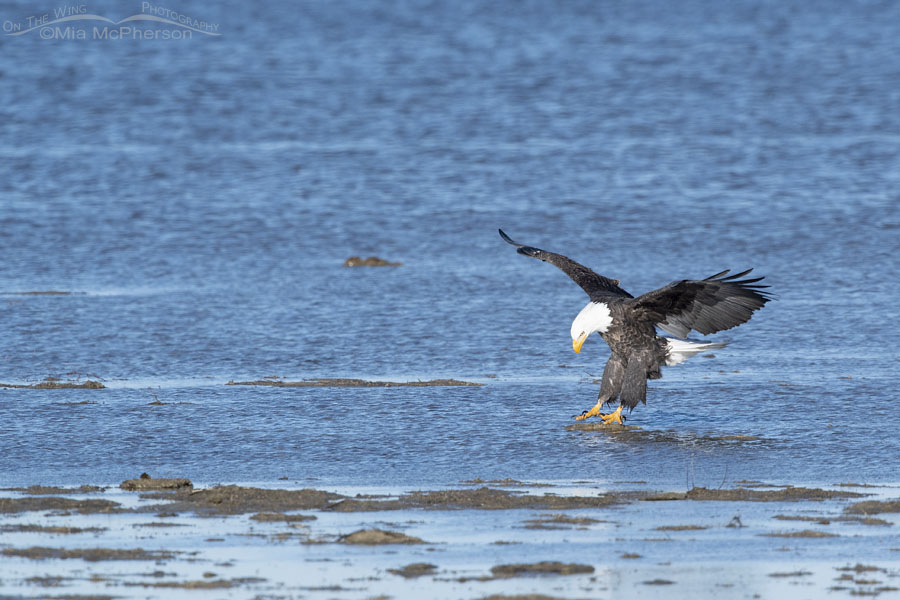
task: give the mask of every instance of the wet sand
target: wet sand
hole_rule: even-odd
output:
[[[186,479],[143,476],[116,485],[64,488],[42,485],[0,490],[0,569],[0,595],[26,596],[35,594],[72,597],[148,597],[165,588],[167,597],[189,596],[198,590],[239,589],[242,594],[321,598],[417,598],[425,591],[436,598],[655,596],[653,590],[665,590],[666,597],[773,595],[789,593],[799,580],[813,596],[837,592],[836,597],[885,594],[900,588],[900,546],[896,528],[900,515],[900,487],[831,485],[823,488],[748,482],[722,489],[655,490],[639,484],[525,482],[510,479],[465,481],[450,489],[350,494],[280,482],[268,486],[196,485]],[[865,511],[880,511],[885,518],[871,522]]]

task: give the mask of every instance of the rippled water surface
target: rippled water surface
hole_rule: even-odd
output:
[[[47,377],[103,380],[105,390],[0,389],[0,484],[116,482],[144,471],[208,482],[315,478],[330,485],[446,485],[474,477],[540,480],[640,480],[660,486],[709,485],[744,479],[800,483],[898,480],[897,338],[900,240],[900,5],[877,3],[686,2],[440,3],[405,1],[387,5],[341,2],[182,4],[179,10],[219,25],[220,36],[183,40],[46,41],[34,32],[0,41],[0,382],[37,382]],[[496,235],[499,226],[523,242],[563,253],[617,279],[635,295],[675,280],[754,266],[778,297],[744,326],[715,337],[732,341],[728,348],[665,371],[628,422],[667,435],[621,436],[565,431],[573,415],[593,405],[608,349],[598,338],[573,355],[568,326],[587,298],[555,268],[518,255]],[[449,377],[486,384],[461,388],[257,388],[223,384],[269,376],[410,380]],[[351,254],[404,262],[399,268],[342,268]],[[28,2],[3,3],[0,19],[16,21],[45,10]],[[94,3],[90,11],[120,20],[133,10],[120,3]],[[757,436],[757,441],[715,441],[726,435]],[[66,295],[22,295],[22,291],[69,291]]]

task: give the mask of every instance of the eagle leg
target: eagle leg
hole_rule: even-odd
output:
[[[627,361],[620,355],[613,353],[605,366],[601,386],[596,405],[588,411],[583,411],[580,416],[576,416],[576,420],[583,420],[591,417],[598,416],[605,417],[600,413],[604,405],[613,401],[619,394],[621,390],[625,376]],[[613,413],[609,413],[620,415],[621,409]],[[617,419],[615,422],[622,423],[621,419]]]

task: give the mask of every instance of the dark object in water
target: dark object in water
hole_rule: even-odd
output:
[[[275,387],[426,387],[465,386],[483,386],[484,384],[451,379],[441,379],[422,381],[396,382],[386,381],[373,381],[351,378],[318,378],[299,381],[288,381],[273,379],[269,379],[239,382],[229,381],[226,385],[266,386]]]
[[[348,267],[357,267],[361,266],[372,267],[395,267],[402,266],[403,263],[389,261],[373,256],[364,259],[358,256],[352,256],[346,260],[343,266]]]

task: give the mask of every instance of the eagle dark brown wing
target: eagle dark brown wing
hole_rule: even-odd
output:
[[[764,278],[739,279],[750,273],[752,269],[733,275],[728,275],[729,269],[702,280],[684,280],[674,282],[664,287],[644,294],[628,302],[633,319],[644,321],[649,321],[665,331],[682,338],[686,337],[692,329],[704,335],[732,328],[748,321],[754,312],[771,299],[770,294],[762,290],[770,286],[756,284]]]
[[[512,245],[517,247],[517,252],[526,256],[534,257],[558,267],[580,286],[590,297],[594,301],[601,301],[616,297],[627,299],[633,298],[633,296],[618,286],[618,280],[609,279],[596,273],[592,270],[560,254],[545,251],[540,249],[515,242],[500,229],[499,233],[503,240]]]

